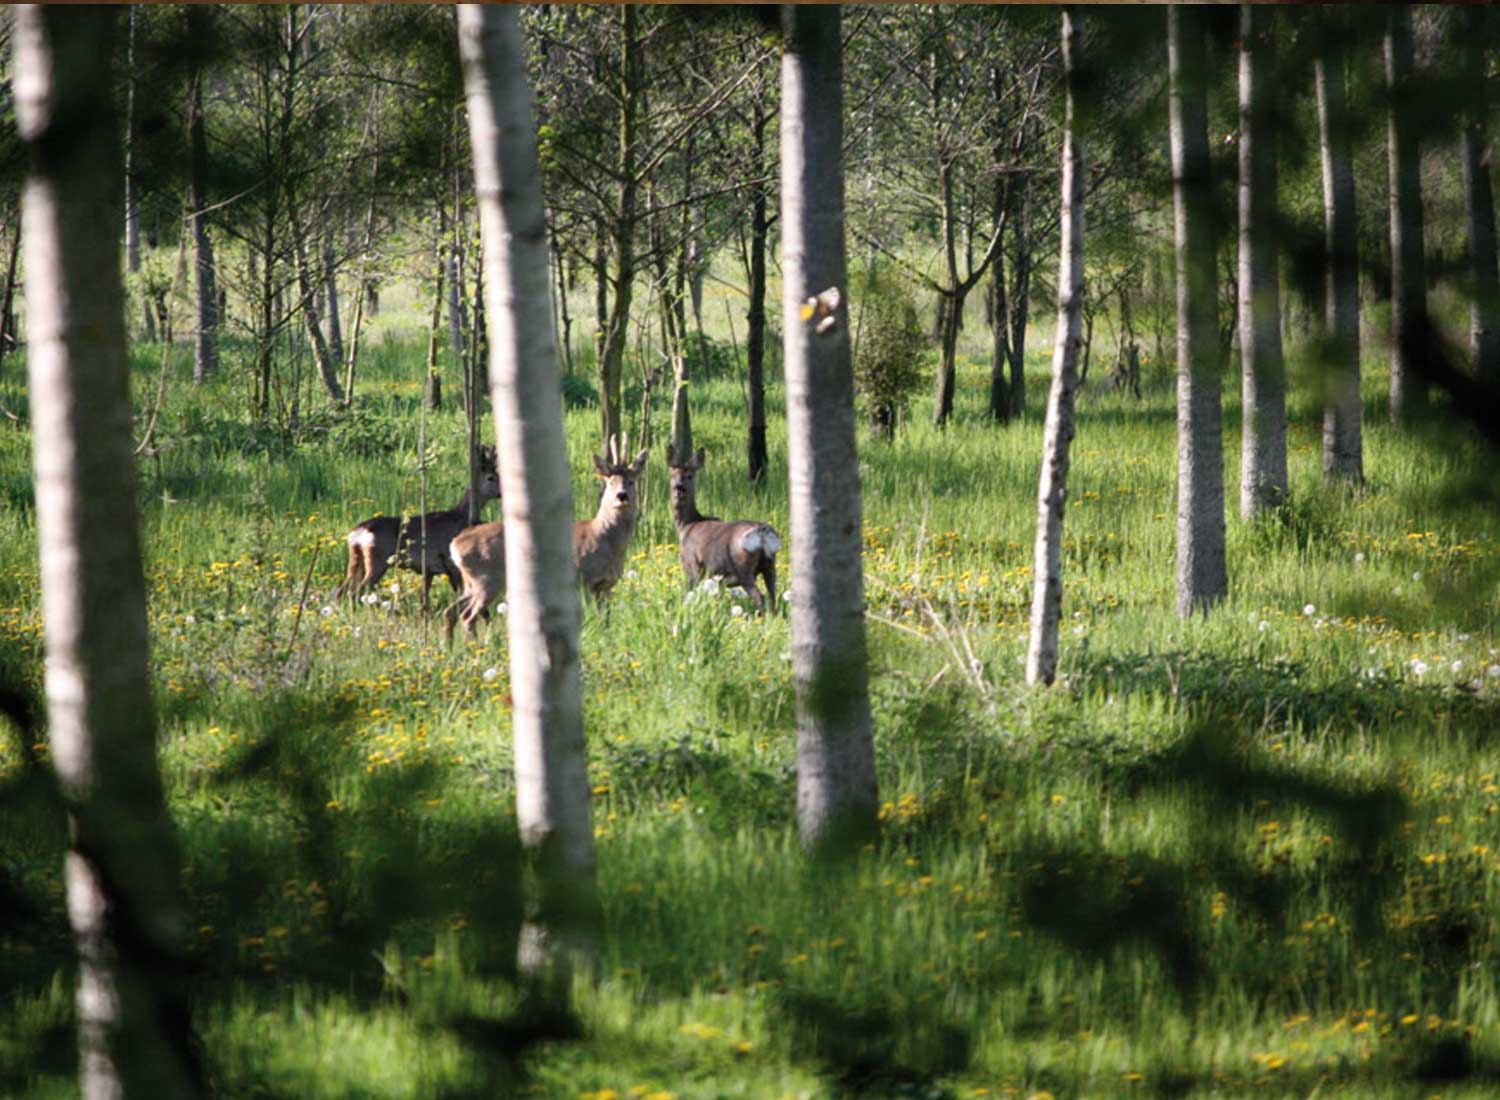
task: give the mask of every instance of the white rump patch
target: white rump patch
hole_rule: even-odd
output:
[[[746,532],[742,539],[742,547],[748,551],[762,551],[773,556],[781,549],[781,540],[774,530],[767,526],[761,525]]]
[[[376,537],[374,532],[364,527],[357,527],[347,537],[347,541],[350,546],[373,548],[376,542]]]

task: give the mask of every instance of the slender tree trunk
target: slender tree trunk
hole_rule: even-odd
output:
[[[218,371],[218,293],[214,253],[209,231],[209,219],[206,186],[208,163],[202,99],[203,73],[195,69],[192,79],[189,113],[190,159],[191,163],[189,201],[192,209],[190,219],[194,248],[195,293],[197,314],[194,353],[194,381],[201,385]],[[188,7],[188,29],[196,37],[207,36],[213,9],[205,5]]]
[[[141,266],[139,205],[134,180],[134,160],[137,76],[135,58],[137,7],[132,4],[127,10],[128,39],[127,52],[127,80],[124,167],[124,191],[126,270],[132,274],[139,272]]]
[[[435,287],[428,334],[429,338],[426,357],[424,403],[427,408],[436,410],[442,407],[442,383],[439,371],[438,350],[442,308],[444,299],[445,267],[442,244],[440,235],[437,250],[435,269]]]
[[[1469,275],[1471,280],[1470,343],[1475,375],[1493,385],[1500,385],[1500,276],[1497,272],[1497,253],[1494,203],[1490,172],[1490,149],[1487,136],[1488,106],[1486,34],[1492,25],[1487,7],[1477,6],[1463,8],[1456,22],[1463,36],[1457,46],[1464,76],[1464,102],[1461,147],[1467,231]]]
[[[1220,601],[1227,593],[1221,411],[1221,355],[1218,335],[1212,183],[1207,141],[1207,76],[1201,8],[1175,4],[1168,7],[1169,113],[1173,182],[1177,296],[1178,392],[1177,612],[1183,619]]]
[[[1275,94],[1274,43],[1270,12],[1247,3],[1241,7],[1239,69],[1239,230],[1238,319],[1242,366],[1242,462],[1240,492],[1240,514],[1247,518],[1284,502],[1288,492],[1284,361],[1280,335],[1279,265],[1277,253],[1277,160],[1270,97]]]
[[[568,300],[567,273],[564,254],[553,223],[550,217],[548,227],[549,244],[555,281],[555,293],[558,317],[560,342],[562,346],[562,363],[564,374],[572,376],[574,369],[571,347],[571,332],[572,322]]]
[[[1406,4],[1387,5],[1384,50],[1386,83],[1389,96],[1387,116],[1392,300],[1391,304],[1390,417],[1397,426],[1422,413],[1427,404],[1427,387],[1421,370],[1429,345],[1424,247],[1424,220],[1420,170],[1420,142],[1414,110],[1413,52],[1411,10]]]
[[[119,241],[122,159],[109,62],[117,12],[104,8],[54,8],[26,5],[15,12],[13,50],[18,131],[29,152],[29,172],[23,194],[29,346],[28,360],[46,658],[45,679],[52,760],[70,822],[64,872],[68,915],[78,956],[79,1087],[84,1100],[198,1096],[202,1089],[192,1050],[180,947],[185,921],[177,846],[158,774],[155,718],[149,673],[146,601],[130,435],[131,417]]]
[[[336,367],[344,363],[345,355],[338,284],[338,265],[334,245],[334,236],[332,228],[325,225],[321,238],[322,242],[322,269],[326,316],[328,329],[327,338],[330,357]]]
[[[1011,416],[1022,417],[1025,409],[1025,355],[1026,335],[1029,316],[1029,297],[1033,246],[1030,239],[1028,223],[1031,181],[1028,176],[1022,186],[1012,189],[1016,202],[1014,217],[1015,260],[1013,264],[1014,288],[1010,298],[1010,343],[1011,393],[1010,398]]]
[[[837,853],[872,836],[876,827],[877,795],[868,693],[862,573],[862,532],[847,302],[830,302],[826,293],[841,295],[846,282],[842,145],[842,78],[841,11],[838,6],[782,6],[783,27],[781,158],[784,339],[792,543],[798,548],[798,576],[792,588],[792,649],[798,732],[798,817],[803,844],[813,851]],[[804,301],[821,293],[833,317],[803,319]]]
[[[350,335],[345,362],[345,407],[352,407],[357,361],[366,305],[370,295],[369,258],[374,245],[375,201],[373,177],[378,174],[378,158],[372,167],[372,187],[367,203],[358,281]]]
[[[989,402],[989,416],[998,423],[1009,421],[1011,415],[1010,386],[1006,374],[1009,361],[1009,307],[1006,281],[1005,248],[1003,237],[1010,204],[1011,176],[997,172],[993,187],[992,214],[997,234],[1003,238],[996,252],[991,276],[990,307],[993,342]],[[991,69],[993,92],[998,105],[1005,97],[1004,72],[998,65]],[[994,148],[995,164],[1001,164],[1004,153],[1001,136],[997,134]]]
[[[13,229],[8,255],[3,293],[0,293],[0,358],[18,346],[18,335],[15,330],[14,307],[16,279],[22,240],[22,232],[18,216],[13,223]]]
[[[614,293],[605,329],[603,352],[598,365],[602,445],[607,452],[610,440],[621,436],[622,418],[623,359],[627,342],[635,272],[635,237],[639,181],[635,177],[639,119],[639,92],[641,84],[642,50],[638,34],[638,14],[635,5],[626,4],[619,7],[621,27],[621,67],[617,98],[619,103],[619,147],[617,201],[614,220],[608,228],[615,268],[609,280]]]
[[[522,970],[555,999],[567,997],[570,964],[580,952],[586,957],[596,933],[595,859],[582,713],[578,632],[580,613],[571,552],[573,510],[553,334],[548,320],[545,224],[522,36],[514,7],[460,6],[460,41],[481,224],[491,336],[491,392],[499,444],[506,545],[511,702],[519,827],[530,862],[532,887],[520,961]]]
[[[294,193],[289,188],[287,192],[288,217],[293,243],[293,258],[300,299],[300,310],[319,376],[328,395],[334,402],[344,403],[344,392],[338,374],[338,368],[331,356],[323,331],[317,304],[314,282],[306,254],[305,230],[301,223]]]
[[[1058,281],[1058,306],[1052,380],[1048,398],[1038,496],[1033,572],[1033,597],[1026,668],[1027,683],[1052,684],[1057,670],[1062,596],[1062,538],[1071,442],[1074,434],[1073,406],[1078,382],[1077,365],[1081,339],[1081,311],[1084,288],[1084,159],[1076,131],[1076,83],[1080,42],[1072,12],[1064,7],[1061,17],[1061,46],[1065,91],[1061,175],[1060,258]]]
[[[747,465],[749,481],[757,484],[764,478],[768,464],[764,371],[766,324],[766,262],[769,222],[767,189],[764,183],[756,182],[752,193],[749,253],[749,302],[746,340],[748,407]],[[759,178],[765,166],[765,130],[769,120],[765,107],[763,94],[757,94],[754,101],[752,129],[755,173]]]
[[[1345,98],[1345,52],[1342,27],[1332,25],[1343,13],[1319,12],[1324,37],[1314,64],[1324,199],[1327,270],[1325,291],[1323,469],[1327,479],[1362,481],[1362,408],[1360,392],[1358,252],[1353,163]]]

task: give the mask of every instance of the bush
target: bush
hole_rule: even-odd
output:
[[[895,281],[881,278],[878,272],[859,291],[857,319],[853,322],[856,336],[853,365],[856,394],[875,427],[887,441],[894,438],[898,415],[905,409],[913,393],[924,383],[927,373],[923,356],[926,340],[919,323],[915,306],[907,289]]]

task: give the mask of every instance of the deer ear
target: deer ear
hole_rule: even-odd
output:
[[[695,470],[702,468],[705,463],[706,456],[706,452],[704,448],[700,447],[697,451],[692,461],[692,465]]]
[[[631,467],[632,471],[638,476],[646,467],[650,449],[644,448],[639,451],[634,460]]]
[[[666,455],[669,467],[682,465],[678,461],[672,444],[668,442]]]
[[[609,477],[609,468],[602,457],[596,454],[592,456],[595,469],[597,473],[600,477]]]

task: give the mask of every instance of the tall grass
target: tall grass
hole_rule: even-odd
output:
[[[657,446],[631,562],[608,614],[585,612],[582,659],[605,925],[596,974],[576,988],[580,1030],[548,1030],[518,1011],[511,970],[518,906],[504,629],[445,652],[438,620],[421,616],[412,574],[388,574],[375,607],[336,605],[346,529],[372,513],[415,507],[423,491],[416,432],[422,347],[393,334],[363,365],[354,417],[324,417],[310,398],[299,434],[252,425],[233,363],[207,388],[173,381],[162,416],[160,454],[140,467],[164,770],[188,868],[204,1057],[222,1096],[549,1096],[564,1100],[837,1094],[963,1096],[1492,1095],[1500,1065],[1500,985],[1495,960],[1500,851],[1497,550],[1490,454],[1452,428],[1401,435],[1370,419],[1364,489],[1329,490],[1320,483],[1317,409],[1294,401],[1290,437],[1293,503],[1262,522],[1229,521],[1230,598],[1187,624],[1173,615],[1173,394],[1160,380],[1138,402],[1097,383],[1080,400],[1066,531],[1064,633],[1059,687],[1035,692],[1022,685],[1046,344],[1036,339],[1027,415],[1003,428],[982,421],[986,367],[969,349],[955,423],[937,432],[920,401],[894,444],[861,438],[882,840],[845,868],[809,867],[796,849],[793,712],[785,616],[755,617],[734,595],[685,595]],[[0,926],[0,1094],[70,1095],[71,975],[61,917],[59,822],[6,730],[0,879],[38,918]],[[705,510],[787,526],[785,442],[774,385],[768,481],[746,483],[740,380],[727,376],[694,389],[694,433],[710,454],[698,488]],[[40,618],[26,433],[1,439],[0,593],[4,670],[37,690]],[[461,416],[452,405],[430,419],[426,499],[446,506],[464,481]],[[594,409],[567,413],[577,514],[593,509]],[[140,401],[155,393],[155,352],[135,362]],[[783,580],[802,584],[793,543],[783,553]]]

